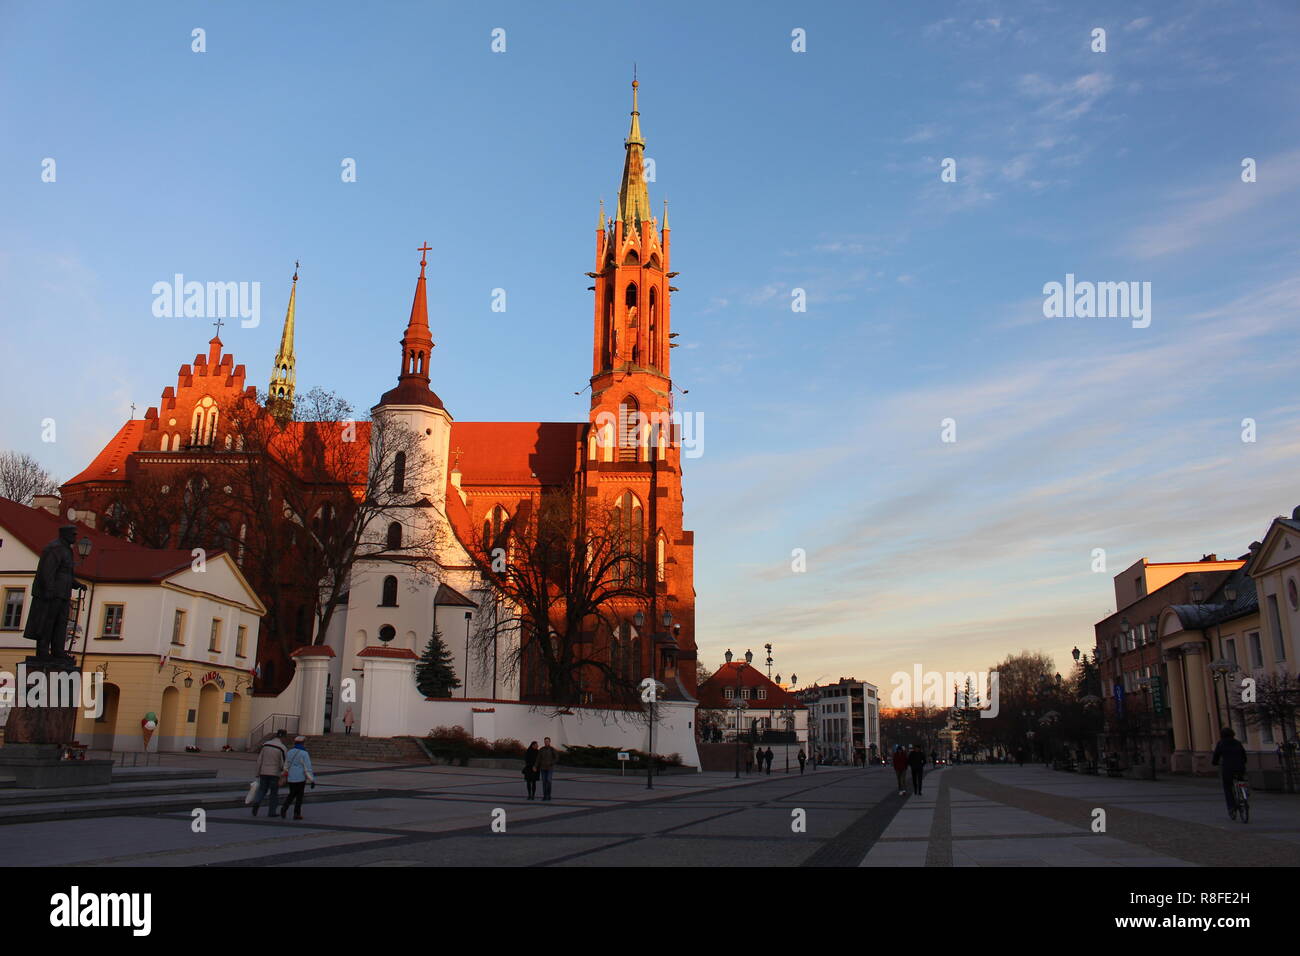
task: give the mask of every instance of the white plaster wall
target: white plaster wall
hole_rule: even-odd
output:
[[[529,704],[500,702],[493,704],[471,700],[424,700],[418,698],[409,703],[404,723],[406,735],[423,736],[436,726],[461,726],[476,734],[491,727],[496,739],[513,738],[525,744],[550,736],[557,747],[576,745],[613,746],[645,750],[647,745],[647,727],[636,715],[615,720],[598,710],[579,710],[570,715],[552,716],[545,710],[534,710]],[[679,753],[685,766],[699,767],[693,727],[696,704],[662,703],[657,706],[659,717],[654,730],[654,752],[662,754]],[[474,714],[476,708],[480,710],[492,709],[490,725],[483,714]]]

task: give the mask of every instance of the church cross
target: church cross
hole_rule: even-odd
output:
[[[220,328],[224,323],[220,317],[213,323],[216,326],[217,332],[216,334],[219,339]]]
[[[427,246],[427,241],[417,250],[422,252],[421,266],[427,265],[426,261],[426,252],[431,251],[431,247]]]
[[[136,407],[135,403],[131,403],[131,418],[134,419]]]

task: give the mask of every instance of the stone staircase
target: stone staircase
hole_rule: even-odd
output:
[[[305,745],[314,762],[339,760],[390,763],[410,763],[429,764],[430,759],[414,737],[379,738],[368,738],[353,734],[328,734],[308,737]]]

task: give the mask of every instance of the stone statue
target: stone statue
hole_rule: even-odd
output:
[[[72,656],[66,651],[69,610],[74,582],[74,561],[72,547],[76,539],[76,526],[66,525],[59,528],[59,537],[46,545],[42,552],[35,575],[31,593],[32,601],[24,631],[24,637],[37,643],[36,658],[45,660],[72,661]]]

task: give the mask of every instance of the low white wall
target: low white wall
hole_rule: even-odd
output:
[[[473,736],[494,740],[513,737],[526,745],[549,736],[557,747],[580,745],[609,746],[646,750],[647,730],[643,717],[593,709],[580,709],[564,715],[551,716],[549,711],[518,702],[459,699],[424,700],[415,693],[413,684],[409,698],[396,708],[375,714],[379,724],[391,732],[380,736],[424,736],[436,726],[461,726]],[[695,742],[694,726],[696,703],[663,702],[656,706],[658,717],[654,732],[654,752],[662,755],[679,754],[685,766],[699,768],[700,762]],[[298,668],[288,688],[278,696],[252,698],[249,731],[271,714],[301,714],[302,667]],[[334,733],[342,733],[341,714],[347,705],[335,697]],[[351,704],[359,722],[354,732],[359,733],[365,693],[362,689],[359,702]]]
[[[549,736],[556,747],[579,745],[609,746],[646,750],[648,728],[639,714],[611,716],[611,712],[594,709],[575,710],[572,714],[553,716],[547,711],[523,703],[464,700],[418,700],[409,704],[406,720],[407,733],[421,737],[437,726],[461,726],[473,735],[490,739],[514,738],[525,744]],[[654,731],[654,752],[664,755],[679,754],[684,765],[698,768],[700,763],[693,730],[695,704],[669,703],[657,704],[658,719]]]

